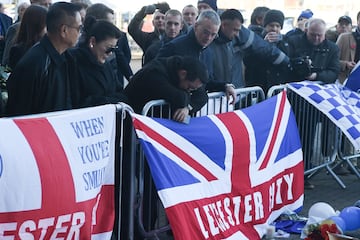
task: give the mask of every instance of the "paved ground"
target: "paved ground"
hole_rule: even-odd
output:
[[[301,211],[299,215],[307,217],[309,208],[316,202],[325,202],[329,204],[336,210],[340,211],[346,207],[351,206],[358,200],[360,200],[360,180],[354,174],[350,174],[343,176],[339,176],[343,181],[347,188],[342,189],[331,175],[327,174],[326,170],[322,170],[318,174],[311,178],[311,183],[315,185],[315,188],[311,190],[305,190],[303,210]],[[360,229],[359,231],[349,232],[348,231],[347,235],[355,237],[360,238]],[[299,239],[299,236],[292,236],[291,239]]]

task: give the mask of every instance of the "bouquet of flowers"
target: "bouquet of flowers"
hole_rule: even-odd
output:
[[[333,233],[338,234],[342,232],[332,220],[326,220],[319,223],[315,223],[308,225],[304,231],[306,235],[306,236],[305,240],[329,240],[329,233]]]

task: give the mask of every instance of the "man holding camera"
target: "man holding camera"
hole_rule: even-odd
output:
[[[291,52],[295,61],[292,63],[297,80],[305,80],[320,81],[324,83],[334,83],[336,80],[340,71],[339,50],[338,46],[333,42],[325,38],[326,26],[325,22],[321,19],[313,18],[308,21],[308,27],[303,35],[297,35],[293,37],[290,37]],[[312,161],[311,157],[313,152],[317,150],[314,147],[317,126],[320,122],[322,126],[320,135],[321,149],[323,156],[327,156],[332,153],[327,152],[329,151],[334,143],[333,137],[335,137],[333,128],[331,128],[322,118],[315,121],[309,119],[309,125],[305,126],[299,126],[299,131],[307,131],[306,136],[302,140],[304,155],[310,157],[305,160],[305,168],[308,169],[312,167],[311,163]],[[306,189],[311,189],[315,187],[305,179],[304,185]],[[307,114],[308,108],[299,109],[303,114]]]
[[[161,3],[157,3],[152,5],[144,6],[141,9],[132,19],[128,27],[128,31],[131,36],[134,40],[141,48],[144,54],[150,45],[156,41],[160,41],[160,36],[164,33],[165,29],[165,14],[170,8],[167,2],[163,2]],[[142,28],[143,20],[147,14],[153,14],[153,18],[152,23],[154,27],[154,31],[149,33],[147,32],[143,32],[141,28]]]
[[[326,24],[322,19],[313,18],[308,21],[308,27],[303,35],[297,35],[289,38],[291,58],[303,58],[304,62],[308,58],[311,63],[311,68],[309,68],[307,72],[300,68],[303,71],[295,71],[295,77],[298,80],[309,80],[320,81],[324,83],[334,83],[336,80],[340,71],[339,50],[336,44],[330,41],[325,38]]]

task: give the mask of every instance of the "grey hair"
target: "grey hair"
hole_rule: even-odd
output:
[[[326,27],[326,23],[323,19],[317,18],[311,18],[306,22],[307,24],[307,28],[311,27],[309,26],[316,24],[314,25],[319,25],[319,24],[324,26],[325,27]]]
[[[202,11],[199,16],[196,22],[199,23],[201,23],[203,20],[208,19],[215,25],[218,26],[220,26],[221,22],[219,15],[213,10],[211,9],[207,9],[209,10]]]

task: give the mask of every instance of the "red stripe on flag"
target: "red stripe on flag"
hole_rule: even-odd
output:
[[[92,232],[94,234],[105,232],[111,232],[114,226],[115,214],[114,208],[115,210],[114,193],[114,185],[103,185],[100,194],[100,198],[98,203],[98,207],[96,213],[96,217],[97,221],[93,227]]]
[[[210,172],[204,167],[195,160],[193,158],[171,142],[166,139],[146,125],[138,119],[134,117],[134,120],[133,120],[135,128],[140,129],[145,132],[148,136],[159,143],[164,147],[169,150],[182,160],[187,164],[189,165],[202,175],[207,181],[211,181],[216,180],[218,179]]]
[[[281,100],[279,110],[278,112],[276,121],[273,134],[271,134],[271,138],[269,147],[265,156],[264,160],[261,165],[259,169],[260,170],[265,169],[268,164],[269,163],[271,154],[273,153],[273,149],[275,144],[276,139],[277,139],[281,121],[283,116],[285,107],[286,99],[286,94],[283,92],[281,95]]]
[[[38,118],[37,119],[15,120],[14,121],[22,132],[29,144],[32,150],[38,165],[42,188],[42,209],[50,212],[54,210],[54,208],[60,211],[63,209],[68,211],[69,205],[73,206],[75,202],[75,189],[70,167],[63,148],[59,139],[53,128],[46,118]]]

